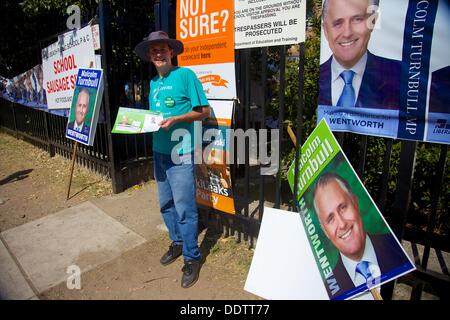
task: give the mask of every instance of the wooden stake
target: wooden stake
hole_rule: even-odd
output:
[[[287,129],[287,130],[290,137],[294,145],[295,148],[297,144],[296,141],[296,136],[291,127],[289,125]]]
[[[377,289],[376,288],[372,288],[371,290],[370,288],[370,291],[372,294],[375,300],[383,300],[382,296],[381,295]]]
[[[69,198],[71,185],[73,173],[76,158],[76,154],[78,142],[76,141],[74,144],[73,150],[72,161],[70,173],[68,188],[67,192],[67,196],[66,200],[70,199]]]

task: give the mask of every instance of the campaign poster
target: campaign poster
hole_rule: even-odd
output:
[[[159,112],[150,111],[150,110],[131,108],[120,107],[118,112],[114,126],[113,125],[112,133],[125,134],[135,134],[153,132],[158,131],[160,128],[159,124],[163,119],[163,114]]]
[[[307,232],[302,222],[299,214],[295,212],[265,207],[257,242],[245,284],[243,289],[262,298],[272,300],[330,300],[326,290],[307,237]],[[375,300],[371,292],[364,292],[350,299],[355,300]],[[289,263],[279,263],[285,260],[289,255]]]
[[[259,47],[287,45],[297,44],[305,41],[306,11],[306,0],[235,0],[235,48],[239,49]]]
[[[58,41],[43,49],[42,52],[42,60],[44,83],[44,88],[46,92],[48,109],[68,109],[71,107],[74,88],[79,68],[91,68],[95,67],[95,56],[93,42],[92,30],[90,25],[80,29],[71,31],[59,36]]]
[[[39,109],[46,109],[46,94],[43,85],[43,73],[41,65],[36,65],[35,67],[11,79],[8,79],[0,76],[1,80],[1,89],[0,93],[3,98],[9,101],[27,106],[33,107]]]
[[[66,137],[70,139],[86,145],[93,145],[98,119],[103,93],[102,69],[85,69],[79,68],[76,80],[71,107],[66,130]]]
[[[301,148],[297,185],[297,207],[314,257],[324,285],[331,300],[342,300],[351,298],[414,270],[414,265],[395,236],[338,144],[325,120],[322,120]],[[292,190],[294,189],[295,162],[288,171],[288,180]]]
[[[184,43],[184,53],[178,55],[178,65],[188,67],[194,71],[202,84],[207,98],[210,99],[233,99],[237,96],[236,92],[234,42],[234,23],[233,12],[234,0],[224,0],[220,1],[212,0],[181,0],[177,2],[176,26],[176,38]]]
[[[230,134],[233,106],[233,101],[215,101],[209,100],[212,114],[210,118],[204,120],[202,124],[202,150],[196,149],[197,159],[201,159],[201,161],[196,161],[196,199],[198,204],[231,214],[235,213],[234,199],[231,181],[230,166],[227,162],[228,155],[230,151]],[[197,154],[201,151],[200,158]]]
[[[91,29],[93,38],[92,37],[94,51],[95,50],[99,50],[101,48],[100,41],[100,35],[99,24],[93,24],[95,25],[91,25]],[[99,67],[100,65],[101,64],[97,64],[96,67]]]
[[[415,0],[377,1],[360,0],[349,3],[339,0],[325,0],[323,4],[318,113],[318,122],[325,117],[333,131],[344,131],[376,136],[450,144],[450,93],[448,89],[450,84],[450,27],[450,4],[448,0],[426,1]]]

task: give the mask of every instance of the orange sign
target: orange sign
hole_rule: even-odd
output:
[[[234,21],[233,14],[234,0],[177,0],[177,39],[183,42],[185,48],[184,53],[178,56],[178,64],[181,66],[188,66],[234,62]]]
[[[202,148],[197,150],[201,155],[203,162],[196,164],[196,199],[198,204],[204,206],[212,208],[226,213],[235,214],[233,190],[231,181],[230,166],[227,162],[227,157],[229,157],[230,134],[229,130],[232,123],[233,105],[233,101],[220,101],[210,100],[212,112],[211,117],[203,121],[203,130],[204,134],[203,139]]]

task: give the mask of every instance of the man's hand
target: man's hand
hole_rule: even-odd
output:
[[[165,130],[167,130],[171,127],[176,123],[177,123],[176,117],[172,117],[164,119],[159,123],[159,126]]]

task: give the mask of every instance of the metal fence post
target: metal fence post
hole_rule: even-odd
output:
[[[51,138],[50,133],[49,118],[48,120],[49,114],[48,112],[44,112],[44,119],[45,135],[47,143],[48,150],[50,157],[54,157],[55,155],[55,151]]]
[[[14,132],[16,139],[18,136],[17,123],[15,111],[14,103],[11,102],[10,104],[12,112],[13,118]]]
[[[262,101],[261,109],[262,117],[262,124],[261,129],[266,129],[265,120],[266,114],[266,110],[267,74],[267,64],[268,48],[262,48],[262,53],[261,70],[262,68],[261,77],[261,82],[262,90],[264,93],[264,97]],[[259,200],[259,221],[262,221],[263,211],[264,213],[265,195],[265,177],[260,171]],[[260,164],[260,170],[262,169],[261,162]]]
[[[408,213],[415,165],[417,145],[417,141],[402,141],[399,168],[395,201],[392,207],[393,216],[390,224],[399,241],[403,238],[407,215]],[[383,299],[391,300],[392,298],[394,287],[394,281],[382,286]]]
[[[301,156],[301,151],[302,141],[301,141],[303,125],[303,120],[304,98],[303,91],[304,87],[305,51],[305,44],[303,41],[299,46],[299,74],[298,92],[299,98],[297,104],[297,120],[296,141],[295,152],[296,150],[295,159],[294,184],[293,199],[293,205],[294,211],[297,211],[297,202],[299,166],[299,160]]]
[[[275,201],[274,208],[280,208],[281,202],[282,175],[282,165],[281,167],[282,159],[282,147],[284,128],[285,99],[285,89],[286,85],[285,81],[286,69],[286,46],[284,45],[280,47],[280,62],[279,73],[280,71],[279,80],[279,115],[278,119],[279,137],[279,161],[280,165],[277,173],[276,180]]]
[[[171,34],[169,28],[169,1],[167,0],[157,0],[154,5],[155,25],[155,30],[162,30],[168,33],[169,34]]]
[[[170,34],[169,25],[169,0],[161,0],[160,2],[160,6],[161,12],[160,10],[161,18],[161,29],[169,34]]]
[[[112,107],[115,106],[116,101],[114,93],[116,91],[114,85],[115,83],[112,68],[110,68],[109,61],[111,61],[112,55],[111,44],[111,36],[109,6],[106,1],[100,0],[99,4],[100,30],[100,39],[102,54],[102,66],[104,71],[104,107],[106,120],[108,147],[110,173],[112,181],[113,192],[118,193],[124,190],[122,174],[120,168],[119,158],[116,155],[117,148],[111,132],[113,123],[116,115],[116,110],[112,110]],[[112,90],[108,90],[111,85]]]

